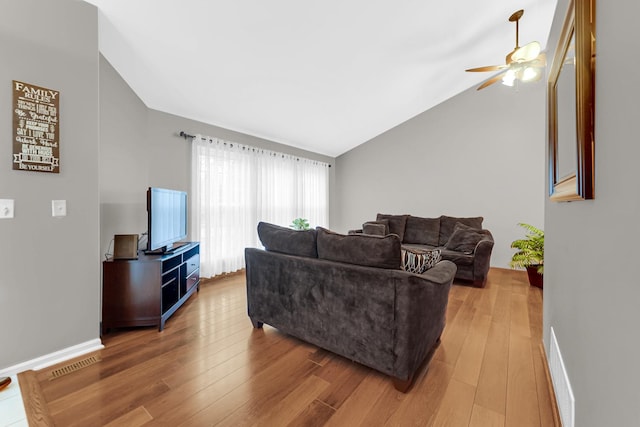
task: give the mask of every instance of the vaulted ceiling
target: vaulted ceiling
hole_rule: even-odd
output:
[[[100,51],[148,107],[292,146],[335,157],[491,77],[492,73],[464,73],[467,68],[504,63],[506,54],[515,47],[515,25],[507,19],[517,8],[526,10],[520,24],[520,45],[536,39],[545,48],[557,0],[463,0],[459,1],[361,0],[338,1],[264,0],[85,0],[99,7]],[[483,90],[503,90],[496,85]]]

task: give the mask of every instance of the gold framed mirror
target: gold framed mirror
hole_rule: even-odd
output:
[[[549,193],[551,201],[574,201],[594,198],[594,163],[595,73],[595,0],[570,0],[568,11],[559,40],[549,74],[548,84],[549,140]]]

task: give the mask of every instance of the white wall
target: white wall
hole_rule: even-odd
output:
[[[83,2],[68,0],[8,0],[0,3],[0,127],[2,134],[0,149],[0,198],[15,199],[15,218],[0,220],[0,369],[7,367],[75,345],[98,339],[100,316],[99,208],[98,157],[99,142],[97,9]],[[12,92],[11,83],[14,79],[60,91],[60,174],[12,171]],[[66,199],[68,215],[63,218],[51,218],[51,199]]]
[[[637,51],[640,46],[637,30],[637,20],[640,15],[640,3],[636,0],[621,0],[611,4],[597,1],[596,51],[595,200],[559,204],[546,200],[545,211],[546,239],[545,256],[544,322],[545,344],[549,348],[549,328],[554,327],[576,400],[576,427],[640,426],[640,342],[637,335],[640,322],[640,282],[638,270],[638,243],[640,239],[640,193],[637,187],[640,181],[638,132],[640,84],[634,71],[640,68],[640,57],[628,53]],[[557,42],[568,0],[559,0],[550,39]]]
[[[363,222],[375,218],[377,212],[434,217],[444,214],[454,216],[481,216],[485,218],[483,225],[493,233],[495,241],[491,262],[493,266],[506,268],[513,252],[509,247],[511,242],[524,234],[516,223],[527,222],[542,228],[544,199],[545,101],[544,82],[538,82],[518,89],[496,84],[480,91],[473,88],[419,115],[341,156],[336,159],[336,185],[334,201],[337,211],[332,218],[333,227],[341,232],[360,227]]]

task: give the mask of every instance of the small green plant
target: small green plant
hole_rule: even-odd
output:
[[[296,230],[309,230],[310,226],[308,220],[303,218],[295,218],[290,226],[290,227]]]
[[[544,260],[544,232],[532,225],[524,223],[517,224],[527,230],[526,238],[513,241],[510,247],[518,250],[512,257],[510,264],[511,268],[537,266],[537,271],[539,274],[543,274]]]

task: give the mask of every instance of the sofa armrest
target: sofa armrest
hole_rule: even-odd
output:
[[[396,363],[395,370],[397,378],[401,380],[411,380],[415,372],[421,365],[438,340],[444,328],[449,293],[457,268],[453,262],[444,260],[422,274],[412,274],[404,280],[396,281],[397,290],[395,307],[396,329],[394,350],[396,355]]]
[[[455,264],[451,261],[443,260],[438,262],[435,266],[427,270],[423,273],[418,275],[433,285],[447,286],[450,285],[456,272],[457,268]]]
[[[494,243],[493,237],[489,231],[485,230],[487,235],[476,245],[474,252],[474,283],[478,286],[484,287],[490,267],[490,261],[492,250]]]

